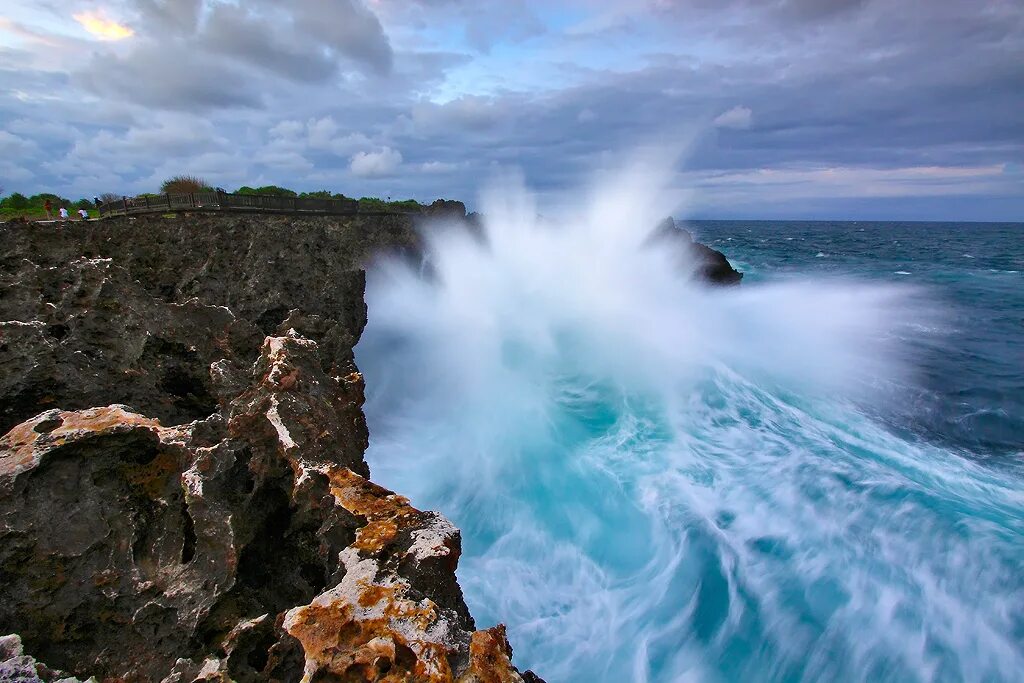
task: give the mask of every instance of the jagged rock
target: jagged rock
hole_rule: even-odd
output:
[[[458,532],[441,514],[417,511],[403,498],[369,482],[361,455],[366,433],[361,411],[362,377],[330,377],[324,372],[315,342],[295,334],[266,338],[248,389],[229,404],[227,414],[171,428],[117,405],[80,411],[49,410],[11,430],[0,442],[0,624],[17,630],[34,653],[49,663],[77,674],[129,680],[297,680],[303,668],[308,681],[316,671],[348,672],[399,671],[411,651],[408,680],[452,680],[473,671],[473,623],[454,576],[461,545]],[[506,657],[492,662],[510,680],[520,680]],[[55,504],[63,510],[59,524],[51,517]]]
[[[207,417],[218,408],[207,368],[215,358],[251,364],[260,331],[224,307],[205,305],[194,299],[172,304],[149,296],[125,271],[108,259],[84,257],[46,267],[25,259],[3,270],[0,328],[0,361],[6,370],[0,379],[0,429],[6,429],[47,407],[81,408],[115,402],[129,404],[160,418],[166,424],[178,424]]]
[[[161,220],[156,217],[62,229],[0,227],[7,249],[0,257],[0,358],[8,371],[0,379],[0,415],[9,431],[0,440],[0,633],[18,633],[25,643],[1,658],[0,673],[14,680],[53,680],[62,675],[126,681],[298,681],[306,675],[323,681],[347,659],[360,658],[379,680],[441,680],[534,681],[514,670],[503,630],[476,631],[454,575],[460,549],[459,533],[442,515],[415,510],[408,501],[369,482],[363,454],[368,438],[362,407],[364,385],[351,353],[366,321],[361,264],[380,248],[415,249],[406,229],[378,216],[378,227],[318,219],[290,223],[280,217]],[[374,609],[391,614],[394,621],[374,622]],[[415,619],[401,610],[418,610],[434,620]],[[325,616],[319,627],[309,625],[313,613]]]
[[[0,637],[0,683],[82,683],[77,679],[59,671],[53,670],[29,655],[25,655],[20,637],[13,634]]]

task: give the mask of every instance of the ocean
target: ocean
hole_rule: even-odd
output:
[[[518,664],[553,682],[573,681],[1020,681],[1024,661],[1024,225],[749,221],[687,223],[695,238],[725,253],[746,276],[737,288],[710,289],[688,281],[674,254],[646,242],[648,231],[672,207],[660,193],[626,179],[615,192],[596,192],[568,217],[540,220],[533,195],[519,187],[496,189],[480,201],[487,217],[484,240],[448,228],[430,232],[427,269],[385,260],[369,273],[369,325],[356,353],[368,385],[369,461],[375,480],[410,497],[415,506],[444,512],[463,532],[460,581],[479,628],[505,622]]]
[[[905,430],[904,435],[946,445],[966,456],[1001,461],[1008,467],[1024,466],[1020,456],[1024,448],[1024,223],[848,222],[768,221],[693,221],[688,226],[699,239],[728,255],[735,267],[745,272],[746,284],[784,281],[793,278],[855,278],[861,281],[889,282],[923,287],[944,310],[942,334],[912,336],[907,340],[919,381],[904,398],[911,401],[901,415],[879,415]]]

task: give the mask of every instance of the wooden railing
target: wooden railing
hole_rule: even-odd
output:
[[[101,204],[98,208],[101,217],[109,217],[153,213],[163,213],[183,211],[217,211],[302,214],[351,215],[359,212],[358,200],[287,197],[264,195],[233,194],[221,192],[203,192],[199,193],[151,195],[125,197],[120,200]]]

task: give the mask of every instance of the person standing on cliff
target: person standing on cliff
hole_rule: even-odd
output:
[[[67,208],[61,207],[59,211],[60,218],[61,222],[65,222],[69,219],[69,214]]]
[[[46,199],[44,206],[45,211],[47,219],[50,220],[52,219],[52,204],[50,199]]]

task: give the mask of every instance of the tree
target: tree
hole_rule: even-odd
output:
[[[29,208],[29,201],[23,194],[16,192],[3,200],[3,207],[18,210],[23,210]]]
[[[106,204],[115,202],[119,202],[122,200],[122,196],[115,193],[106,192],[108,193],[102,193],[98,197],[103,204]]]
[[[378,198],[364,197],[359,199],[359,209],[362,211],[384,211],[387,207],[386,203],[382,200]]]
[[[161,186],[161,193],[170,194],[182,194],[202,192],[212,192],[214,188],[205,180],[196,176],[186,175],[178,175],[165,180]]]
[[[53,193],[39,193],[28,198],[28,202],[29,206],[38,207],[43,207],[48,199],[56,207],[68,204],[69,200]]]
[[[309,198],[328,199],[332,199],[332,193],[327,190],[318,190],[320,191],[304,192],[300,194],[300,198]]]
[[[295,197],[298,195],[293,190],[273,185],[267,185],[256,189],[257,193],[263,195],[267,195],[281,197]]]
[[[244,186],[237,190],[235,194],[248,195],[263,195],[281,197],[297,197],[297,193],[289,189],[272,185],[255,188]]]

